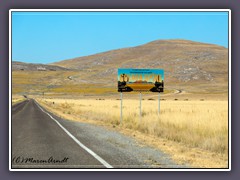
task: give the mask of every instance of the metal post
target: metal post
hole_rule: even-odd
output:
[[[158,115],[160,115],[160,93],[159,91],[158,100]]]
[[[120,93],[121,101],[121,108],[120,121],[120,125],[122,122],[122,98],[123,100],[122,96],[122,92]]]
[[[139,105],[140,113],[140,119],[141,121],[142,114],[141,109],[141,105],[142,95],[140,91],[140,98],[139,96],[140,100],[140,107]]]

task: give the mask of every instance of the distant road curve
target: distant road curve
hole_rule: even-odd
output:
[[[183,91],[179,89],[175,89],[174,95],[175,94],[181,94]]]

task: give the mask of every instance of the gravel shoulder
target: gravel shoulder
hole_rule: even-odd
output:
[[[179,165],[175,162],[172,159],[169,155],[157,149],[150,147],[145,144],[123,134],[115,131],[112,131],[103,127],[92,124],[62,119],[50,113],[53,117],[57,119],[66,129],[86,146],[91,149],[100,156],[104,159],[115,168],[188,168],[188,165]]]

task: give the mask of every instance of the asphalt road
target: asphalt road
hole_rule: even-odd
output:
[[[91,168],[185,168],[185,166],[176,165],[169,156],[158,150],[145,146],[138,142],[117,132],[106,130],[105,128],[83,123],[65,120],[58,117],[48,112],[35,101],[30,99],[13,106],[12,108],[11,143],[12,160],[11,164],[13,169],[18,168],[84,168]]]

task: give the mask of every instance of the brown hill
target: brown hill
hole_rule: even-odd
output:
[[[76,69],[79,71],[79,76],[75,76],[76,83],[78,82],[99,83],[107,84],[110,86],[115,86],[116,82],[118,68],[158,68],[166,70],[164,79],[166,88],[179,89],[190,91],[198,91],[210,93],[223,92],[227,93],[228,83],[228,49],[217,45],[196,42],[185,40],[158,40],[136,47],[119,49],[93,55],[66,60],[54,63],[54,65]]]
[[[193,95],[202,98],[206,96],[211,97],[222,97],[227,98],[228,90],[228,49],[220,46],[184,40],[158,40],[136,47],[120,49],[83,57],[57,62],[51,65],[33,64],[29,64],[17,62],[12,62],[12,85],[14,94],[40,94],[45,94],[71,96],[72,94],[85,96],[92,95],[118,95],[117,90],[117,68],[157,68],[164,69],[164,92],[166,96],[172,95],[187,98]]]

